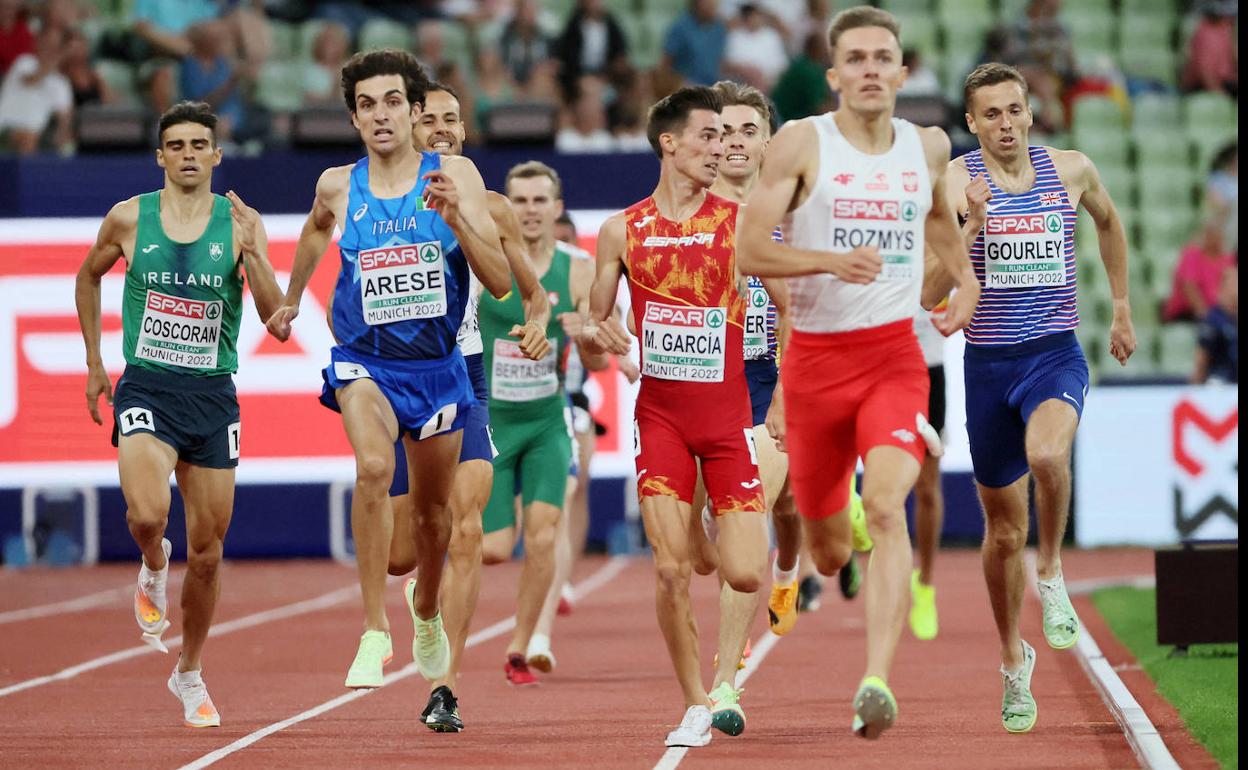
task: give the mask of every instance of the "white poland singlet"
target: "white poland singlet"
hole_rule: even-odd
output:
[[[819,157],[818,175],[809,196],[793,213],[784,240],[797,248],[844,253],[860,246],[876,246],[884,264],[872,284],[849,284],[828,273],[788,279],[794,328],[802,332],[829,333],[872,328],[912,318],[919,303],[923,277],[924,221],[931,206],[932,186],[923,148],[916,126],[902,119],[893,118],[894,142],[887,152],[873,156],[856,149],[840,132],[831,112],[808,119],[817,130]]]
[[[466,356],[483,353],[483,345],[479,330],[479,323],[478,310],[482,286],[476,276],[470,272],[469,294],[464,316],[457,334],[457,343],[462,354]]]

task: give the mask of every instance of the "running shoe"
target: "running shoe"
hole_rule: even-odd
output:
[[[719,527],[718,522],[708,503],[702,510],[701,515],[701,522],[704,533],[709,543],[716,544],[718,539],[719,531]]]
[[[557,607],[557,615],[564,616],[571,614],[575,603],[575,596],[570,583],[565,582],[561,589],[560,597]]]
[[[540,634],[534,634],[530,639],[525,656],[527,664],[531,667],[543,673],[549,673],[556,667],[556,660],[551,649],[551,642],[548,636]]]
[[[727,682],[723,682],[708,695],[711,702],[712,727],[732,737],[739,735],[744,731],[746,724],[745,714],[739,702],[740,696],[744,693],[744,689],[737,689]]]
[[[862,553],[870,552],[873,548],[873,541],[868,530],[865,511],[861,498],[857,491],[855,481],[851,481],[850,514],[850,520],[852,532],[852,544],[853,550]]]
[[[768,604],[768,612],[770,629],[776,636],[782,636],[788,633],[794,626],[797,620],[797,607],[799,591],[799,583],[795,581],[786,586],[773,582]]]
[[[449,687],[444,685],[434,689],[430,695],[429,700],[421,715],[424,724],[431,730],[437,732],[458,732],[464,730],[464,724],[459,714],[457,700]]]
[[[136,620],[142,632],[142,641],[163,652],[169,652],[161,638],[164,632],[171,624],[167,617],[167,596],[166,589],[169,570],[169,558],[171,551],[171,542],[167,539],[162,539],[161,546],[165,556],[165,565],[161,570],[153,571],[148,568],[145,561],[141,560],[141,565],[134,597],[134,609]]]
[[[519,653],[510,653],[504,667],[505,677],[514,686],[529,686],[538,684],[538,679],[529,669],[525,656]]]
[[[817,576],[812,574],[803,578],[799,583],[798,601],[797,606],[799,612],[813,612],[820,608],[821,604],[820,596],[823,590],[822,580]]]
[[[938,619],[935,598],[935,590],[934,586],[923,584],[919,578],[919,571],[915,569],[912,573],[911,586],[911,593],[912,603],[909,615],[909,625],[916,639],[925,641],[933,639],[938,635]]]
[[[1078,639],[1080,624],[1065,587],[1063,576],[1059,574],[1050,580],[1038,580],[1038,586],[1043,608],[1043,628],[1046,640],[1051,648],[1060,650],[1067,649],[1075,645]]]
[[[855,734],[868,739],[875,739],[894,724],[898,714],[898,707],[893,695],[885,682],[878,677],[867,677],[862,682],[853,700],[855,715],[853,722],[853,730]]]
[[[196,728],[220,726],[220,717],[208,693],[199,671],[186,672],[179,675],[176,665],[167,683],[169,691],[182,702],[184,713],[184,726]]]
[[[444,630],[440,612],[429,620],[419,618],[414,607],[415,578],[409,578],[404,585],[404,595],[414,626],[415,633],[412,647],[414,660],[421,677],[431,682],[444,677],[449,669],[451,654],[449,640]]]
[[[1009,733],[1026,733],[1033,728],[1037,720],[1037,706],[1030,689],[1031,682],[1036,660],[1035,650],[1026,642],[1022,640],[1023,656],[1023,664],[1017,672],[1007,671],[1003,665],[1001,671],[1004,689],[1002,704],[1002,724]]]
[[[669,733],[664,744],[669,747],[699,747],[707,745],[711,739],[711,730],[713,719],[710,709],[702,705],[696,705],[688,708],[680,724],[676,729]]]
[[[943,443],[939,434],[922,413],[916,413],[916,427],[919,434],[924,440],[927,447],[928,454],[935,458],[939,458],[943,456],[944,452]]]
[[[382,687],[383,681],[383,667],[393,659],[393,651],[390,633],[378,630],[368,630],[362,634],[356,655],[350,667],[344,683],[346,687],[353,689],[369,689]]]
[[[862,572],[855,556],[851,552],[850,559],[838,573],[838,580],[841,593],[845,599],[854,599],[860,591],[863,580]]]

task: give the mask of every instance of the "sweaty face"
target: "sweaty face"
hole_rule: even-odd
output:
[[[376,76],[357,82],[355,86],[355,111],[352,115],[352,121],[368,149],[383,154],[389,154],[411,140],[413,122],[419,117],[420,104],[409,103],[403,78],[397,74]]]
[[[1029,130],[1034,120],[1022,86],[1013,80],[976,89],[972,94],[966,117],[969,130],[978,137],[984,151],[995,157],[1009,158],[1027,149]]]
[[[450,93],[443,91],[431,91],[426,96],[425,105],[416,122],[413,133],[414,145],[419,151],[434,151],[444,155],[460,155],[466,135],[466,131],[460,117],[460,103]]]
[[[704,186],[709,186],[716,180],[724,152],[723,124],[719,113],[708,110],[695,110],[690,113],[683,129],[677,134],[661,135],[671,137],[674,151],[673,161],[676,170]]]
[[[157,151],[157,164],[165,169],[167,177],[173,184],[181,186],[195,186],[210,181],[212,168],[221,163],[221,149],[215,146],[212,130],[198,123],[181,123],[169,127],[162,134],[160,147]]]
[[[837,42],[832,69],[827,72],[828,85],[840,95],[844,105],[857,112],[868,114],[891,111],[895,105],[896,95],[904,81],[907,71],[901,64],[902,58],[899,42],[890,31],[882,27],[859,27],[842,32]]]
[[[554,234],[555,222],[563,212],[563,203],[556,196],[553,180],[546,176],[512,178],[507,187],[507,195],[520,222],[522,237],[527,241],[537,241],[545,236]]]
[[[767,123],[755,108],[745,105],[729,105],[722,110],[724,158],[719,167],[719,173],[732,180],[742,180],[751,178],[757,173],[770,137]]]

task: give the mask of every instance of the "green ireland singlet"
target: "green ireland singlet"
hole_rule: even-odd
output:
[[[229,199],[215,194],[208,225],[201,236],[192,243],[175,242],[164,232],[160,218],[160,190],[139,196],[139,216],[134,252],[126,274],[123,295],[124,356],[128,364],[150,370],[202,376],[232,374],[237,370],[237,339],[242,308],[242,275],[235,259]]]
[[[483,361],[489,385],[491,416],[496,408],[500,415],[514,416],[518,419],[554,411],[561,412],[565,404],[561,388],[568,342],[558,318],[561,313],[576,311],[570,296],[569,283],[571,256],[556,247],[550,267],[540,281],[551,298],[551,316],[545,332],[552,350],[541,361],[531,361],[521,353],[517,339],[507,335],[513,325],[524,324],[524,311],[519,289],[513,276],[511,290],[501,301],[483,293],[479,306],[479,321],[484,357]]]

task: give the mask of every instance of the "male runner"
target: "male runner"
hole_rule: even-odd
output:
[[[482,542],[481,517],[492,487],[494,449],[489,430],[488,393],[478,319],[480,284],[473,278],[464,318],[457,335],[457,344],[463,354],[478,404],[469,411],[450,499],[452,530],[442,590],[443,620],[452,649],[451,662],[446,675],[432,681],[430,698],[421,716],[428,729],[440,732],[458,732],[464,728],[452,684],[456,682],[469,628],[479,594]],[[503,250],[523,298],[525,323],[510,330],[527,358],[540,360],[550,348],[544,333],[550,316],[550,302],[520,244],[519,224],[505,196],[487,190],[490,215],[498,229]],[[416,150],[460,156],[466,135],[457,94],[445,84],[433,83],[426,94],[425,103],[412,135]],[[417,565],[409,517],[396,515],[390,553],[389,573],[407,575]],[[390,492],[395,511],[411,510],[406,458],[402,442],[396,442],[396,469]]]
[[[1019,636],[1019,620],[1025,585],[1023,554],[1028,528],[1028,476],[1034,476],[1039,540],[1037,571],[1046,641],[1057,650],[1076,644],[1080,624],[1066,592],[1061,570],[1060,543],[1066,528],[1071,489],[1070,450],[1088,391],[1088,367],[1074,334],[1077,324],[1074,231],[1080,204],[1092,215],[1113,298],[1109,351],[1123,366],[1136,347],[1128,294],[1127,244],[1122,223],[1093,163],[1081,153],[1028,144],[1032,118],[1025,81],[1015,68],[991,62],[975,69],[965,80],[966,121],[982,147],[954,161],[949,167],[948,202],[964,215],[963,231],[984,296],[965,333],[967,425],[974,471],[987,522],[982,563],[1002,647],[1003,724],[1008,732],[1026,732],[1034,726],[1038,713],[1030,689],[1036,651]]]
[[[514,685],[525,685],[537,682],[527,663],[547,672],[554,667],[548,628],[535,638],[534,631],[545,604],[549,622],[559,600],[558,590],[551,591],[556,572],[556,551],[572,459],[572,434],[562,382],[568,349],[563,316],[587,312],[593,266],[561,249],[554,239],[554,221],[562,209],[561,185],[557,172],[536,160],[511,168],[506,179],[506,193],[520,221],[520,233],[541,282],[552,303],[552,317],[545,330],[551,352],[537,362],[523,360],[505,332],[516,324],[521,308],[511,295],[501,300],[483,299],[479,310],[495,442],[498,448],[493,488],[483,516],[485,562],[494,563],[509,559],[517,538],[515,499],[518,480],[525,537],[524,567],[518,584],[516,625],[506,652],[505,676]],[[581,349],[582,364],[590,371],[606,367],[606,355]]]
[[[580,342],[594,350],[627,353],[630,341],[621,325],[609,319],[621,274],[627,271],[635,326],[640,332],[642,381],[635,408],[635,454],[643,522],[653,550],[657,575],[657,615],[688,709],[680,725],[667,736],[667,746],[701,746],[709,742],[712,717],[699,669],[698,636],[688,592],[692,563],[689,540],[702,523],[691,507],[699,460],[719,530],[717,546],[720,576],[735,590],[748,593],[760,590],[767,561],[768,540],[763,498],[755,454],[742,347],[745,304],[736,288],[735,243],[738,204],[708,192],[724,155],[720,98],[707,87],[684,87],[651,107],[646,131],[662,167],[654,195],[609,218],[600,230],[597,275],[591,294],[591,312]]]
[[[970,319],[979,291],[945,196],[943,178],[950,151],[949,139],[940,128],[921,129],[892,116],[898,89],[905,79],[896,20],[885,11],[863,6],[838,13],[827,32],[833,65],[826,78],[841,99],[837,111],[787,124],[772,141],[762,176],[746,205],[739,248],[743,273],[790,277],[792,332],[782,372],[791,481],[815,565],[825,575],[834,574],[849,558],[852,538],[849,517],[850,479],[859,456],[864,459],[863,501],[874,546],[868,569],[866,672],[854,700],[854,733],[874,739],[895,721],[898,709],[886,681],[904,620],[912,558],[903,505],[917,477],[926,444],[939,443],[924,419],[928,397],[927,375],[913,331],[912,315],[922,293],[925,239],[960,285],[939,328],[949,334]],[[790,213],[784,244],[772,241],[771,232]]]
[[[938,618],[933,581],[934,561],[939,546],[944,516],[944,500],[941,486],[940,457],[929,450],[925,453],[915,488],[915,536],[918,566],[911,574],[911,605],[909,615],[909,627],[918,640],[933,640],[938,632]],[[929,384],[928,421],[937,435],[943,434],[946,412],[946,391],[944,365],[944,336],[934,326],[932,313],[919,306],[914,318],[914,328],[928,372]]]
[[[394,470],[396,437],[403,437],[413,495],[411,530],[422,580],[404,590],[416,630],[413,652],[419,672],[429,681],[446,675],[451,653],[439,610],[440,579],[452,525],[447,507],[467,413],[475,403],[466,367],[455,342],[468,296],[469,266],[489,292],[501,296],[509,289],[507,266],[495,225],[488,215],[484,185],[474,165],[466,158],[416,152],[412,143],[412,125],[420,114],[428,84],[416,59],[405,51],[381,50],[354,55],[342,69],[343,96],[368,153],[356,164],[328,169],[318,181],[315,201],[300,238],[285,302],[267,325],[277,339],[286,340],[304,290],[338,223],[342,269],[335,287],[332,317],[335,338],[321,399],[326,406],[340,412],[357,461],[357,476],[352,503],[352,527],[365,614],[364,633],[344,684],[352,688],[380,687],[383,666],[393,655],[383,596],[394,521],[388,493]]]
[[[231,191],[224,197],[211,194],[212,169],[222,161],[222,151],[215,141],[217,118],[206,103],[181,102],[160,116],[156,162],[166,171],[163,189],[124,200],[110,209],[76,279],[76,305],[86,348],[88,409],[96,424],[103,424],[97,405],[101,394],[114,406],[113,438],[130,531],[143,556],[134,599],[135,615],[146,642],[166,653],[161,637],[168,626],[166,589],[171,542],[164,538],[171,496],[168,479],[173,472],[185,504],[188,570],[182,588],[183,648],[167,686],[182,702],[185,726],[218,727],[221,719],[201,677],[201,656],[219,593],[219,567],[233,508],[235,472],[240,454],[240,416],[232,375],[236,370],[244,272],[262,322],[274,312],[282,297],[267,257],[267,237],[259,215]],[[123,351],[127,365],[114,394],[101,357],[100,287],[102,278],[122,258],[126,263],[123,306]]]

